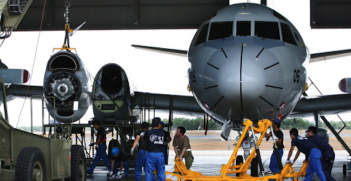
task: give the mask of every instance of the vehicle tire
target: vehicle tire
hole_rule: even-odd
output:
[[[345,164],[343,164],[343,175],[346,175],[347,165]]]
[[[241,165],[239,164],[243,163],[244,160],[242,155],[238,155],[236,159],[236,165]],[[236,172],[236,176],[239,176],[241,174],[237,173]]]
[[[251,164],[251,176],[256,177],[258,177],[259,173],[258,172],[258,162],[257,158],[253,158]]]
[[[86,159],[83,147],[78,145],[72,145],[71,150],[71,178],[65,179],[67,181],[85,181],[86,179],[86,171],[87,173],[86,167],[87,169],[86,163]]]
[[[15,172],[15,180],[18,181],[45,181],[46,179],[46,168],[44,156],[42,152],[39,148],[33,147],[27,147],[22,149],[17,159],[16,167]]]

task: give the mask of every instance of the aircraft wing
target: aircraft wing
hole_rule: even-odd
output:
[[[351,54],[351,49],[348,49],[344,50],[340,50],[336,51],[324,52],[319,53],[311,54],[311,58],[310,61],[311,63],[321,61],[337,58],[345,57],[346,56],[350,56]]]
[[[308,96],[301,98],[296,106],[292,112],[288,117],[293,118],[297,118],[308,117],[313,116],[313,113],[317,113],[321,115],[327,115],[341,113],[345,113],[351,111],[351,94],[337,94],[333,95],[329,95],[313,96]]]
[[[163,111],[167,113],[171,110],[178,114],[178,113],[186,115],[197,116],[198,116],[202,117],[205,113],[198,104],[193,96],[180,95],[158,94],[138,92],[134,92],[134,95],[131,100],[131,107],[134,108],[141,108],[143,107],[152,110],[154,109]]]
[[[18,97],[25,97],[38,96],[42,96],[43,94],[43,87],[41,86],[32,86],[16,84],[12,84],[6,87],[6,92],[7,96]]]
[[[132,47],[144,49],[151,51],[153,51],[163,53],[174,55],[185,57],[187,57],[187,53],[189,53],[185,50],[172,49],[157,47],[146,46],[140,45],[133,45],[135,44],[131,45]]]

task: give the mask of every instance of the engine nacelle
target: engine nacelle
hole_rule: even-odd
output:
[[[88,81],[88,77],[86,71],[82,62],[79,57],[75,54],[71,52],[65,51],[61,51],[51,56],[48,62],[45,75],[44,76],[44,95],[47,99],[46,104],[49,113],[54,119],[63,123],[71,123],[76,121],[80,119],[86,112],[90,104],[89,90]],[[74,107],[77,107],[77,110],[74,110]],[[78,104],[77,106],[74,104]]]
[[[100,69],[95,77],[92,93],[93,104],[94,118],[101,122],[105,122],[116,123],[117,120],[121,122],[126,121],[130,121],[131,110],[130,109],[130,91],[129,82],[126,74],[122,67],[114,63],[110,63],[105,65]]]

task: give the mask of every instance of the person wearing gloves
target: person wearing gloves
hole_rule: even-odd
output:
[[[305,154],[305,161],[309,161],[309,163],[306,172],[306,176],[304,180],[305,181],[311,181],[312,179],[313,174],[316,173],[320,180],[323,181],[327,181],[323,171],[322,166],[320,161],[321,157],[322,157],[321,152],[314,143],[310,140],[304,137],[302,137],[298,135],[298,131],[295,127],[290,130],[291,143],[291,147],[287,158],[287,162],[288,162],[293,163],[297,160],[301,152]],[[290,158],[295,147],[295,145],[298,149],[298,152],[297,152],[293,161],[293,162],[290,161]]]
[[[138,150],[137,155],[135,161],[135,180],[137,181],[141,181],[142,169],[143,167],[145,171],[145,168],[146,156],[148,152],[147,153],[146,146],[146,141],[142,139],[145,133],[149,128],[149,123],[145,122],[144,121],[141,125],[141,131],[137,132],[135,138],[133,145],[131,149],[131,153],[132,157],[134,154],[134,150],[138,143]]]
[[[107,169],[110,170],[110,162],[106,153],[106,147],[107,149],[106,142],[106,133],[104,128],[100,126],[100,122],[98,120],[94,120],[93,122],[93,126],[96,131],[97,129],[97,135],[96,142],[89,145],[90,146],[96,145],[97,149],[97,151],[89,170],[88,169],[87,174],[92,175],[95,168],[99,161],[102,159]]]
[[[111,151],[112,155],[111,166],[111,170],[109,174],[108,175],[110,179],[118,179],[122,178],[122,173],[124,167],[124,172],[126,177],[130,176],[129,175],[129,165],[127,156],[116,147],[113,147]]]
[[[271,132],[270,133],[265,135],[266,139],[267,137],[267,142],[270,137],[273,137],[273,142],[274,140],[275,144],[273,144],[273,148],[274,150],[275,146],[276,143],[277,147],[279,154],[280,159],[277,158],[275,149],[273,152],[270,159],[270,163],[269,167],[271,171],[273,174],[282,172],[281,171],[281,169],[279,165],[279,161],[281,164],[281,160],[283,155],[284,143],[283,145],[284,137],[283,133],[280,129],[280,125],[281,121],[277,118],[274,118],[272,122],[273,132],[273,136]]]

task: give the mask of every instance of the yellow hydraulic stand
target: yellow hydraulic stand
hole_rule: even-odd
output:
[[[166,172],[166,180],[169,181],[173,180],[182,181],[197,181],[208,180],[231,181],[240,181],[244,180],[249,181],[255,180],[260,181],[267,181],[270,179],[274,179],[278,181],[282,181],[287,178],[291,178],[297,181],[299,177],[304,176],[309,162],[304,162],[299,172],[295,172],[292,166],[292,163],[286,163],[281,172],[281,173],[273,175],[258,177],[252,177],[246,173],[253,159],[256,158],[256,151],[260,145],[266,133],[267,129],[272,129],[272,122],[266,119],[258,122],[258,128],[254,127],[252,120],[247,120],[244,124],[245,127],[237,144],[227,164],[223,165],[220,171],[221,175],[219,176],[207,176],[200,174],[202,173],[192,171],[187,169],[183,161],[178,158],[175,161],[176,168],[179,170],[179,174],[176,173]],[[249,130],[255,134],[261,134],[258,140],[254,137],[256,147],[252,148],[251,153],[245,161],[246,162],[236,165],[236,160],[238,151]],[[240,176],[235,176],[237,174]]]

